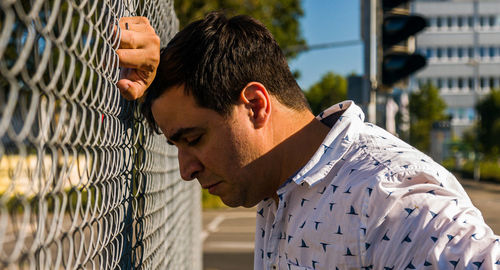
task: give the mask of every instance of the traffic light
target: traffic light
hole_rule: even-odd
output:
[[[377,19],[379,41],[377,50],[379,67],[378,70],[378,81],[381,82],[381,89],[390,87],[397,82],[402,80],[426,65],[426,58],[419,54],[413,53],[414,49],[410,40],[412,36],[421,31],[427,26],[427,22],[422,16],[414,15],[410,15],[408,4],[409,0],[379,0]]]

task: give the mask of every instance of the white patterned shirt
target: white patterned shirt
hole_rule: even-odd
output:
[[[500,240],[485,223],[479,210],[474,207],[464,190],[452,174],[424,154],[379,127],[365,122],[363,111],[350,100],[333,106],[317,117],[325,123],[330,122],[333,127],[309,162],[277,190],[279,200],[277,204],[270,198],[259,202],[257,209],[254,268],[259,269],[415,269],[500,269]],[[337,121],[330,119],[336,115]]]

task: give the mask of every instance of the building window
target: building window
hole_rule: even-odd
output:
[[[437,27],[440,28],[442,27],[443,23],[443,18],[441,17],[437,17],[436,19]]]
[[[496,48],[494,47],[490,47],[489,50],[489,56],[490,58],[494,58],[496,53],[495,54]]]
[[[496,27],[500,27],[500,15],[496,15],[495,18],[495,25]]]
[[[453,21],[452,17],[447,17],[447,27],[450,28],[453,26]]]
[[[491,27],[495,27],[496,25],[496,17],[494,16],[490,16],[489,19],[489,26]]]
[[[451,48],[447,48],[447,56],[450,60],[453,56],[453,49]]]
[[[464,85],[463,78],[459,78],[458,81],[458,88],[461,89],[465,86]]]
[[[469,121],[471,121],[471,122],[475,120],[475,112],[474,108],[467,108],[467,116]]]
[[[483,17],[478,18],[480,19],[480,25],[481,27],[485,27],[487,24],[487,17],[481,16]]]
[[[473,16],[469,16],[468,18],[467,16],[467,21],[468,27],[473,28],[474,26],[474,18]]]
[[[439,59],[443,57],[443,49],[441,48],[437,48],[437,58],[439,58]]]
[[[457,19],[457,23],[458,27],[462,28],[463,26],[463,22],[464,18],[462,17],[458,17]]]
[[[468,82],[469,88],[470,90],[474,90],[474,80],[473,78],[469,78]]]
[[[436,17],[431,17],[428,19],[429,25],[430,27],[435,28],[437,26],[436,23],[436,19],[437,21]]]
[[[443,82],[442,81],[443,79],[442,78],[438,78],[437,81],[437,88],[440,89],[443,87]]]
[[[458,117],[460,120],[465,119],[466,113],[466,112],[465,108],[458,108]]]
[[[480,81],[480,88],[482,89],[486,87],[486,82],[487,84],[486,79],[487,78],[481,78]]]
[[[428,59],[433,58],[432,49],[431,48],[427,48],[426,51],[426,55]]]
[[[468,49],[468,57],[470,58],[474,58],[475,54],[474,56],[474,48],[470,47]]]
[[[464,48],[458,48],[457,50],[458,58],[463,58],[464,56]]]
[[[480,47],[479,49],[480,57],[486,57],[487,53],[486,55],[486,48],[484,47]]]
[[[448,89],[452,89],[453,85],[452,78],[448,78],[447,81],[447,83]]]

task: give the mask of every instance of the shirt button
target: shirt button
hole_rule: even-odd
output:
[[[273,264],[271,268],[274,270],[278,269],[277,265],[275,264]]]

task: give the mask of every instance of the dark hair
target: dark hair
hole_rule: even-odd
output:
[[[242,89],[250,82],[254,81],[262,83],[271,94],[287,107],[297,110],[309,109],[308,103],[290,71],[285,57],[279,46],[270,33],[260,22],[248,16],[240,15],[228,19],[222,12],[211,12],[204,19],[193,22],[177,34],[162,51],[156,77],[148,90],[141,110],[152,128],[157,132],[159,131],[152,114],[151,109],[152,102],[171,87],[183,85],[187,95],[191,94],[199,106],[212,109],[222,115],[226,115],[231,112],[232,105],[236,104]]]

